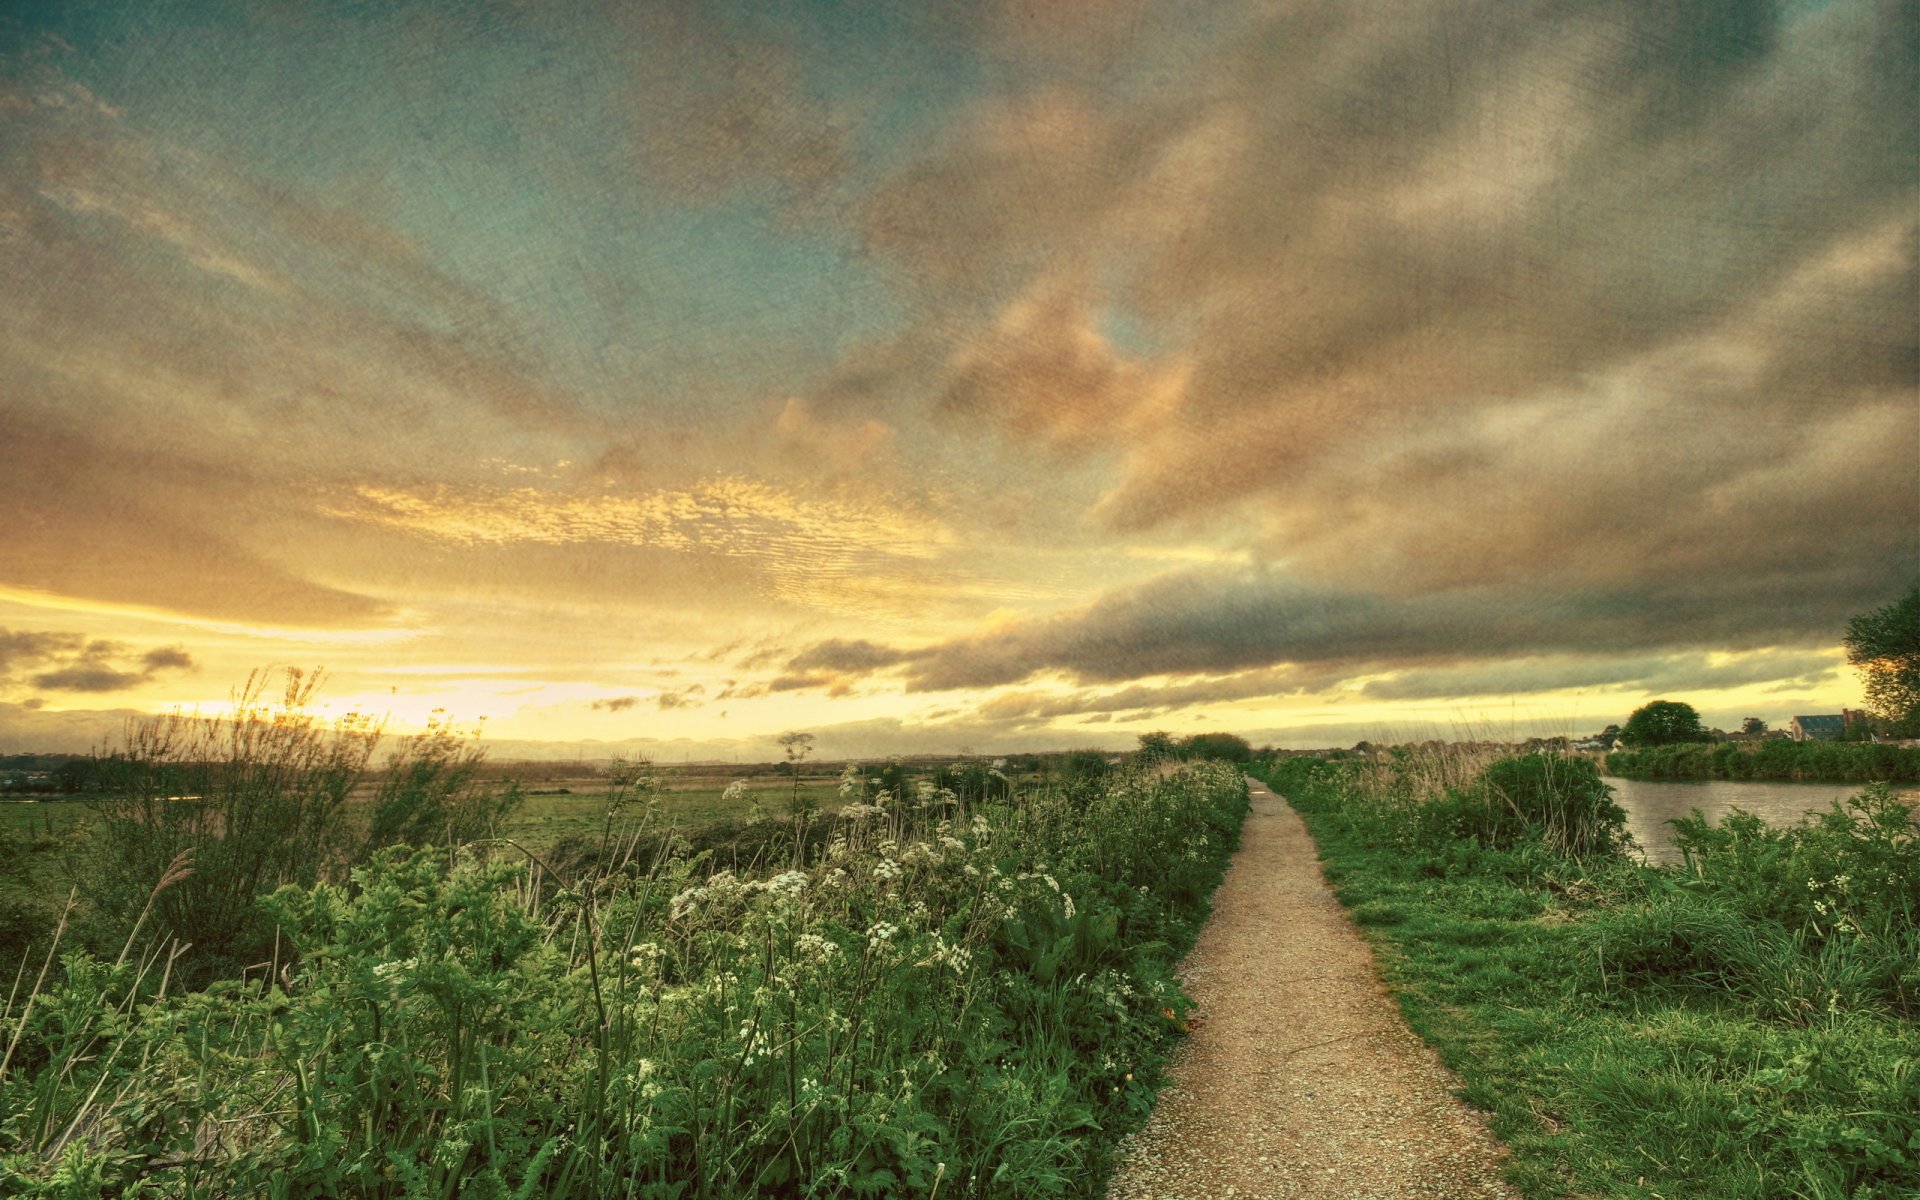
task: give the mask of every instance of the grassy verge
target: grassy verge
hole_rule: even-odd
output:
[[[297,1197],[1093,1196],[1100,1193],[1117,1136],[1144,1116],[1185,1003],[1170,973],[1197,930],[1246,811],[1245,784],[1232,768],[1199,766],[1164,781],[1137,775],[969,802],[947,791],[878,791],[851,770],[824,844],[796,836],[791,857],[749,874],[717,868],[711,853],[669,837],[645,860],[608,835],[603,859],[563,873],[514,853],[379,849],[343,880],[284,887],[260,902],[279,933],[272,960],[188,993],[168,986],[185,947],[137,921],[118,957],[43,952],[0,1010],[0,1193],[42,1196]],[[185,886],[177,860],[154,894]]]
[[[1493,1112],[1496,1133],[1514,1149],[1509,1174],[1529,1197],[1888,1199],[1920,1195],[1920,997],[1920,853],[1906,811],[1884,791],[1788,832],[1748,819],[1681,829],[1688,866],[1656,870],[1606,852],[1575,859],[1550,852],[1524,830],[1507,835],[1436,813],[1473,808],[1473,783],[1459,780],[1424,797],[1406,793],[1415,765],[1384,771],[1404,785],[1399,796],[1363,776],[1379,768],[1334,769],[1307,759],[1280,763],[1269,781],[1300,810],[1319,845],[1331,883],[1371,938],[1409,1021],[1463,1078],[1465,1098]]]

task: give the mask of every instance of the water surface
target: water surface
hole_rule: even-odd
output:
[[[1857,794],[1867,785],[1860,783],[1814,783],[1779,781],[1711,780],[1693,781],[1641,781],[1608,776],[1605,781],[1614,788],[1616,801],[1628,812],[1628,829],[1652,863],[1678,863],[1682,857],[1673,842],[1670,820],[1687,816],[1695,808],[1716,821],[1736,806],[1778,826],[1794,825],[1807,813],[1826,809],[1833,801]]]

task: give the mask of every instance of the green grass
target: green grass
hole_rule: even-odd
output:
[[[17,838],[56,837],[70,828],[87,814],[87,807],[83,801],[63,799],[48,800],[0,800],[0,834],[10,834]]]
[[[1692,873],[1643,867],[1617,857],[1565,860],[1532,845],[1492,851],[1469,839],[1410,840],[1406,823],[1365,802],[1320,768],[1283,768],[1273,783],[1306,818],[1336,892],[1374,944],[1385,975],[1411,1024],[1460,1075],[1466,1099],[1491,1111],[1495,1133],[1512,1147],[1509,1174],[1529,1197],[1881,1200],[1920,1195],[1920,1031],[1897,963],[1912,960],[1911,921],[1900,909],[1884,925],[1815,946],[1808,935],[1761,912],[1754,862],[1726,868],[1698,861]],[[1773,839],[1774,858],[1834,851],[1811,826],[1806,835]],[[1888,938],[1894,975],[1874,974],[1872,948]],[[1885,839],[1897,854],[1912,855],[1911,831]],[[1858,821],[1849,828],[1869,851],[1878,844]]]

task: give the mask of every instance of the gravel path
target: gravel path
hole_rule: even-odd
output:
[[[1321,877],[1314,844],[1297,815],[1266,787],[1250,781],[1254,801],[1237,854],[1214,897],[1211,917],[1180,971],[1198,1006],[1194,1030],[1179,1050],[1149,1123],[1127,1141],[1108,1193],[1110,1200],[1189,1200],[1228,1196],[1385,1200],[1404,1197],[1515,1197],[1499,1176],[1502,1150],[1476,1112],[1450,1094],[1457,1082],[1406,1024],[1376,975],[1370,951]]]

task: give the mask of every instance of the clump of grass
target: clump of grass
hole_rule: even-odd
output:
[[[1498,744],[1428,742],[1388,749],[1338,769],[1349,796],[1366,806],[1408,846],[1432,847],[1467,839],[1491,849],[1507,849],[1535,843],[1553,854],[1580,857],[1609,854],[1626,844],[1625,815],[1590,758],[1545,752],[1516,755]]]

